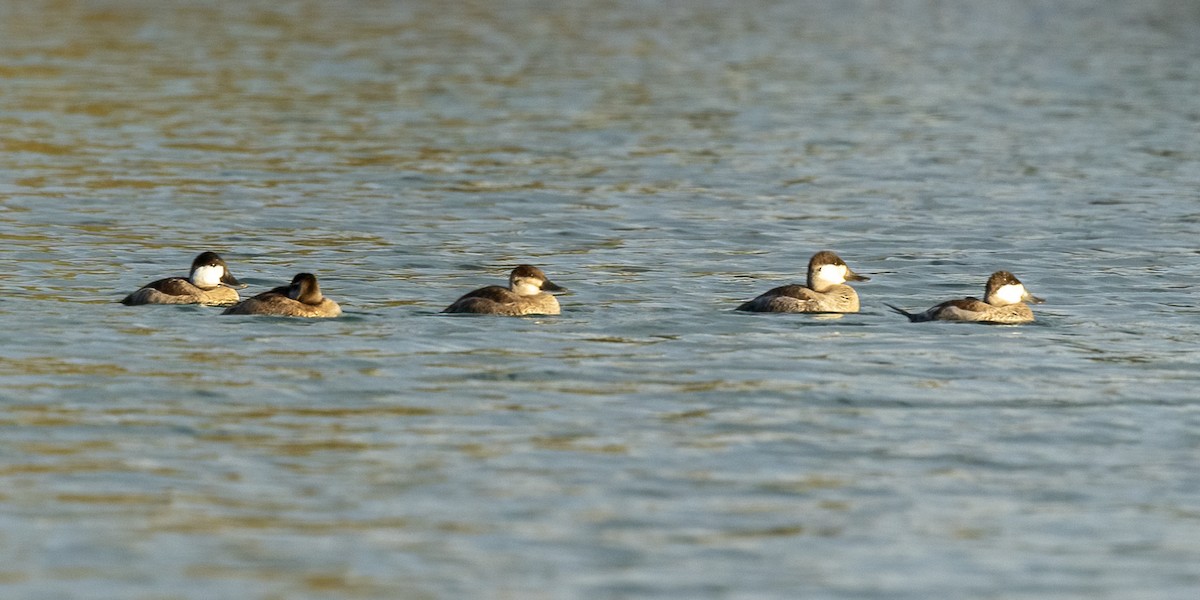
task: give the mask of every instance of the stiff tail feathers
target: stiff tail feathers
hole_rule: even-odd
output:
[[[913,322],[917,321],[920,315],[912,313],[891,304],[885,303],[884,304],[895,312],[903,315]]]

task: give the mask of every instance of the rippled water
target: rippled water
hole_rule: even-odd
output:
[[[455,2],[153,2],[42,0],[0,6],[0,424],[0,583],[5,598],[627,598],[1193,598],[1200,587],[1200,313],[1197,287],[1200,222],[1200,10],[1191,2]],[[330,321],[226,317],[207,307],[123,307],[116,300],[151,279],[184,273],[193,255],[216,249],[253,293],[312,270],[348,314]],[[774,285],[800,280],[809,255],[830,247],[873,281],[859,285],[864,311],[840,318],[732,313],[732,307]],[[1009,268],[1047,301],[1030,327],[906,323],[881,303],[921,309],[946,298],[979,293],[988,273]],[[436,314],[463,291],[501,281],[517,262],[533,262],[570,290],[561,317],[505,319]]]

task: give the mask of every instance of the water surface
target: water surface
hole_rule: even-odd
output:
[[[1200,424],[1196,240],[1200,230],[1200,12],[1189,2],[469,2],[153,2],[44,0],[0,7],[0,425],[0,581],[5,597],[190,598],[1193,598],[1200,585]],[[218,250],[252,294],[311,270],[347,315],[330,321],[227,317],[208,307],[124,307],[116,301],[149,280],[183,273],[197,252]],[[732,307],[770,287],[800,280],[809,255],[830,247],[873,281],[859,285],[864,311],[839,318],[734,314]],[[1037,324],[1019,327],[906,323],[882,302],[915,309],[974,293],[995,269],[1011,269],[1040,297]],[[437,315],[459,294],[502,279],[525,261],[571,289],[561,316],[502,319]]]

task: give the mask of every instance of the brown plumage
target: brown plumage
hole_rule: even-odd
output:
[[[233,315],[262,315],[319,318],[338,317],[342,311],[337,303],[323,296],[316,277],[309,273],[299,273],[293,279],[290,285],[278,287],[243,301],[225,310],[222,314]]]
[[[238,293],[234,288],[246,287],[230,273],[224,260],[214,252],[204,252],[194,259],[188,278],[173,277],[153,281],[125,297],[120,303],[127,305],[162,304],[184,304],[229,305],[235,303],[240,299]]]
[[[978,322],[1004,324],[1015,324],[1031,322],[1035,320],[1032,310],[1025,302],[1042,303],[1042,299],[1031,295],[1014,275],[1007,271],[997,271],[990,276],[985,287],[985,301],[972,297],[945,301],[919,313],[913,313],[889,304],[887,306],[896,312],[905,316],[912,322],[943,321]]]
[[[462,296],[443,311],[445,313],[470,313],[509,316],[518,316],[532,314],[560,314],[559,301],[547,291],[565,291],[565,289],[550,281],[540,268],[529,265],[519,265],[510,274],[508,288],[497,286],[489,286],[475,290]]]
[[[856,291],[844,281],[869,281],[868,277],[854,273],[838,255],[830,251],[820,251],[810,258],[807,274],[807,286],[792,284],[774,288],[739,306],[736,310],[758,312],[842,313],[859,312],[859,301]]]

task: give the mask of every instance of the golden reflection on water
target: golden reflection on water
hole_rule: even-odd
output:
[[[106,440],[87,440],[73,443],[57,442],[28,442],[17,445],[20,450],[31,454],[67,456],[89,452],[113,450],[117,447],[114,442]]]
[[[71,459],[48,463],[26,464],[15,463],[0,466],[0,476],[9,477],[19,477],[25,475],[62,475],[96,473],[142,473],[168,477],[180,475],[183,471],[179,469],[164,467],[156,467],[148,468],[140,465],[124,463],[120,461]]]
[[[63,359],[56,357],[34,357],[22,359],[10,359],[0,362],[0,375],[10,376],[19,375],[73,375],[96,376],[111,376],[128,374],[128,369],[118,364],[106,363],[88,363]]]
[[[596,443],[594,436],[579,434],[565,435],[534,437],[531,441],[537,447],[542,449],[551,450],[608,454],[629,454],[629,448],[623,444],[607,442]]]
[[[472,141],[470,129],[490,120],[541,122],[542,115],[509,110],[501,95],[529,84],[531,78],[571,72],[571,65],[540,58],[526,65],[508,49],[478,50],[489,42],[462,28],[463,19],[477,19],[501,36],[524,24],[497,17],[490,3],[458,2],[449,10],[438,3],[359,3],[349,12],[320,2],[296,2],[280,8],[254,3],[94,5],[85,1],[28,2],[4,8],[0,27],[0,84],[14,93],[0,95],[0,112],[8,126],[0,137],[0,165],[30,194],[62,197],[64,189],[122,192],[177,191],[191,195],[219,195],[224,182],[202,177],[204,171],[232,166],[254,175],[239,177],[239,185],[268,187],[299,182],[271,176],[313,174],[312,184],[325,182],[332,171],[375,167],[442,174],[447,171],[485,175],[448,182],[440,189],[465,193],[501,193],[544,190],[549,184],[533,176],[524,181],[488,180],[487,173],[509,166],[513,157],[535,158],[535,164],[570,167],[574,160],[521,145]],[[428,109],[443,96],[472,96],[484,113],[472,116]],[[586,28],[586,21],[546,11],[544,24],[572,39]],[[602,128],[619,111],[581,112],[574,123],[558,126]],[[478,63],[463,71],[453,61],[432,78],[426,69],[461,53]],[[705,123],[728,118],[718,111],[700,111],[693,118]],[[609,91],[607,102],[620,106],[631,100]],[[388,115],[399,110],[422,113],[393,121]],[[584,47],[588,53],[613,53],[615,49]],[[585,166],[587,173],[603,172],[604,167]],[[430,56],[432,46],[445,54]],[[486,111],[504,109],[503,117]]]

